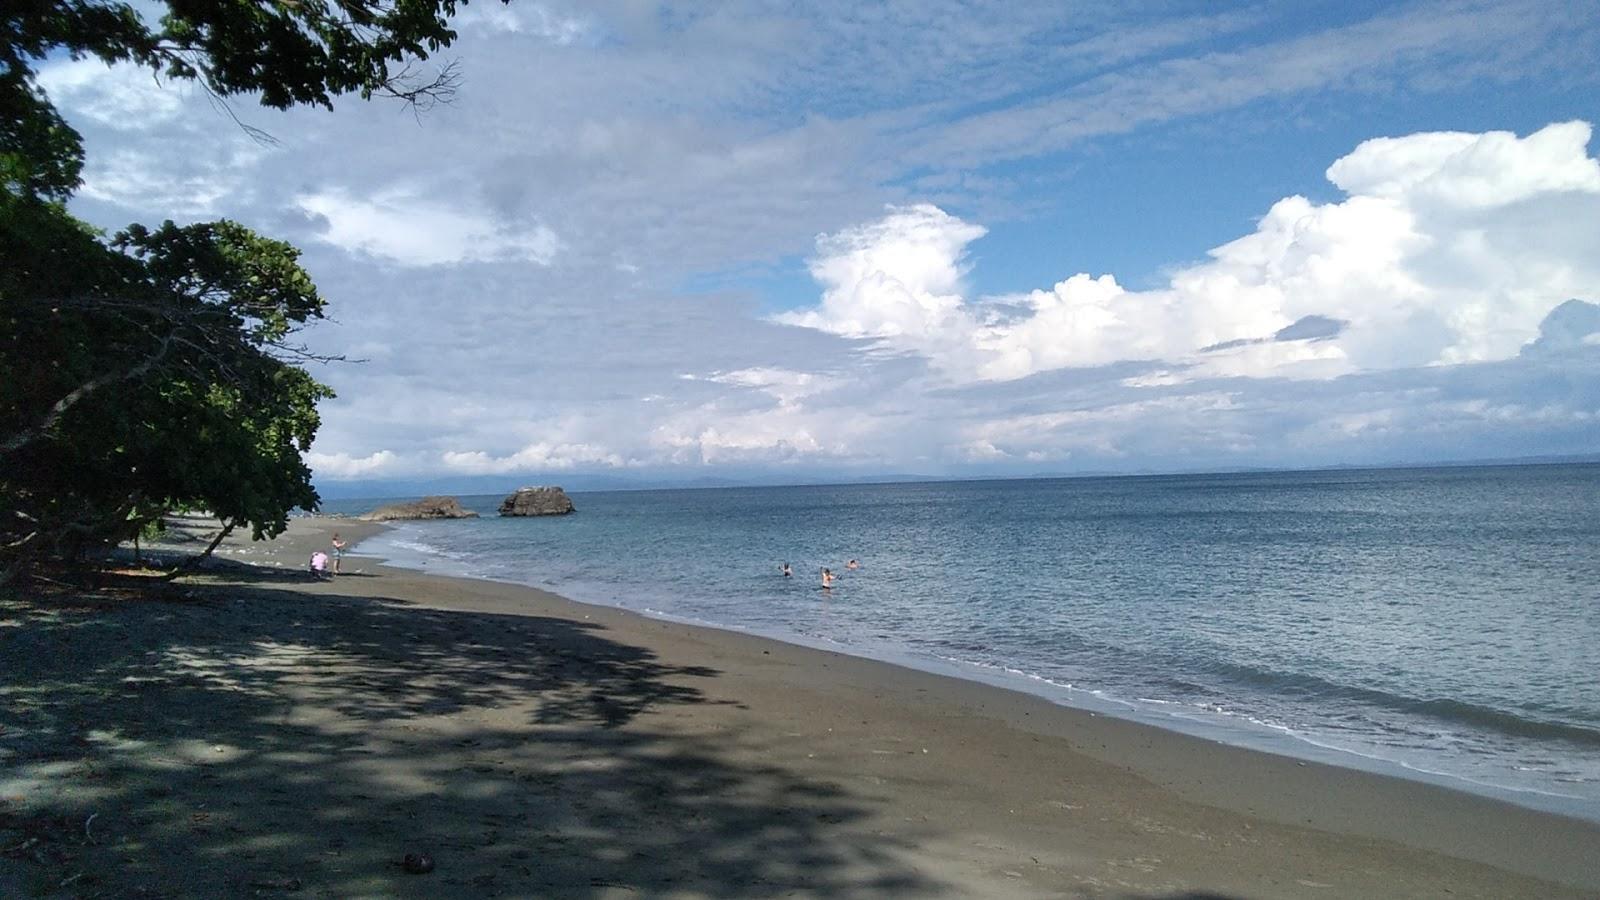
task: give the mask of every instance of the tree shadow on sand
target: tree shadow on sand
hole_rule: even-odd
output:
[[[864,896],[944,892],[901,860],[905,846],[872,830],[862,801],[825,782],[745,760],[761,758],[745,735],[672,728],[675,717],[711,702],[697,685],[720,674],[713,669],[665,665],[648,650],[609,639],[599,626],[551,618],[441,612],[381,600],[191,585],[184,599],[69,606],[0,602],[0,895],[109,897],[246,896],[305,891],[297,896],[591,896],[682,892],[744,898],[801,892]],[[437,866],[429,875],[406,874],[398,864],[405,853],[428,853]]]

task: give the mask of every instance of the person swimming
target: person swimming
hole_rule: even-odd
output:
[[[789,563],[785,562],[780,567],[781,574],[785,577],[792,577],[792,571]]]
[[[846,568],[850,570],[855,570],[860,568],[859,564],[857,560],[852,558],[846,563]]]

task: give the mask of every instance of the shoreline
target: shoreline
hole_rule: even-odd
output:
[[[858,658],[1027,695],[1067,709],[1120,719],[1163,731],[1254,752],[1455,791],[1529,810],[1576,819],[1600,827],[1600,808],[1591,809],[1583,797],[1474,780],[1463,775],[1423,768],[1397,760],[1318,742],[1302,734],[1269,726],[1244,724],[1239,720],[1176,715],[1134,700],[1108,696],[1092,689],[1064,685],[1016,670],[995,668],[930,654],[920,656],[903,648],[879,653],[773,629],[763,629],[659,611],[648,606],[559,594],[559,588],[477,574],[451,566],[459,560],[440,557],[441,567],[429,570],[421,555],[414,556],[419,565],[386,563],[389,568],[435,577],[487,582],[515,588],[546,592],[576,605],[620,611],[648,619],[771,640],[793,646]],[[407,522],[386,525],[361,540],[378,537]],[[382,558],[382,552],[367,555]]]
[[[289,630],[206,659],[244,685],[288,646],[326,657],[301,661],[265,686],[283,721],[250,724],[250,737],[270,744],[292,727],[345,738],[372,751],[355,760],[329,749],[320,761],[348,778],[406,796],[443,796],[450,819],[468,815],[466,797],[496,809],[498,832],[561,847],[560,861],[532,867],[519,883],[510,851],[455,848],[447,869],[462,873],[460,854],[502,863],[496,872],[535,894],[767,895],[781,893],[1152,896],[1201,891],[1231,896],[1461,895],[1472,896],[1580,896],[1600,890],[1600,826],[1452,789],[1232,746],[1068,706],[1013,689],[752,635],[573,601],[530,587],[416,572],[346,555],[346,574],[329,582],[300,579],[305,556],[337,529],[355,545],[384,526],[341,519],[302,519],[270,546],[233,542],[228,558],[281,567],[282,573],[223,570],[193,579],[195,592],[218,599],[217,631]],[[315,879],[336,893],[449,892],[447,880],[394,881],[391,817],[370,815],[385,796],[368,787],[339,817],[365,823]],[[59,762],[63,752],[43,752],[0,785],[1,815],[69,806],[71,792],[34,769]],[[517,796],[501,773],[514,768],[531,779],[543,824],[516,819]],[[137,615],[173,616],[150,605],[113,609],[136,644],[173,640],[141,631]],[[434,742],[428,755],[401,751],[419,734],[453,738],[466,731],[494,752]],[[379,722],[340,702],[371,692],[367,702],[396,707]],[[115,835],[120,821],[103,789],[96,828]],[[597,834],[621,855],[595,854],[570,842]],[[316,798],[306,798],[301,818],[315,822],[330,814]],[[209,631],[183,638],[184,653],[219,639]],[[739,863],[709,875],[706,860],[731,854]],[[265,770],[282,778],[313,760],[303,759]],[[462,752],[477,761],[462,769],[439,762]],[[110,758],[120,739],[90,738]],[[164,760],[177,757],[169,734],[159,749]],[[602,761],[638,763],[604,775]],[[225,777],[223,783],[258,793],[261,788]],[[682,779],[684,767],[719,777]],[[313,837],[280,822],[301,844]],[[48,669],[47,656],[18,655]],[[436,828],[435,843],[456,831]]]

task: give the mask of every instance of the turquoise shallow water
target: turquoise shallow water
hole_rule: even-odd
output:
[[[539,520],[494,517],[500,496],[463,498],[483,519],[406,524],[361,546],[404,567],[538,585],[576,599],[764,634],[1024,689],[1070,703],[1249,746],[1430,780],[1600,820],[1600,466],[1531,466],[619,492],[574,493],[577,515]],[[818,588],[822,565],[841,575],[829,593]],[[327,511],[362,512],[375,503],[345,501]]]

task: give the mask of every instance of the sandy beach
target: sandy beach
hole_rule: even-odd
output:
[[[1589,897],[1600,895],[1600,826],[1448,790],[1244,750],[1067,708],[1002,689],[743,635],[655,620],[518,586],[429,576],[347,556],[341,577],[318,582],[303,572],[304,560],[336,530],[354,542],[382,527],[335,519],[301,519],[273,543],[229,539],[214,566],[156,595],[12,592],[0,606],[0,896],[127,897],[675,897],[858,896],[1091,897]],[[413,875],[400,864],[407,853],[429,855],[433,871]]]

